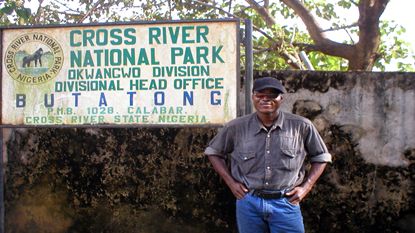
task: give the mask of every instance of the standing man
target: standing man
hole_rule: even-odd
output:
[[[255,233],[304,232],[303,220],[299,204],[310,191],[325,168],[327,163],[331,161],[331,156],[317,130],[309,120],[303,117],[278,110],[283,102],[285,89],[279,81],[271,77],[266,77],[255,80],[253,87],[252,99],[256,112],[233,120],[226,124],[216,136],[211,141],[205,151],[216,172],[220,175],[237,199],[236,208],[236,216],[239,233]],[[312,165],[306,176],[304,161],[307,155]],[[231,162],[228,168],[226,161]]]

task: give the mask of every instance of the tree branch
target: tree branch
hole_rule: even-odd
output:
[[[38,0],[39,6],[36,13],[34,17],[34,20],[35,24],[39,24],[40,22],[40,17],[42,12],[43,12],[42,8],[43,10],[42,3],[43,5],[43,0],[39,0],[39,2]]]
[[[332,28],[322,30],[322,32],[336,31],[339,30],[351,28],[359,26],[358,25],[358,23],[354,23],[350,25]]]
[[[359,40],[356,46],[358,51],[363,51],[358,54],[357,58],[349,63],[349,68],[356,70],[372,70],[374,64],[378,56],[377,51],[380,45],[380,36],[379,19],[388,4],[389,0],[361,0],[358,5],[359,13],[359,18],[358,22],[359,30]],[[362,61],[359,65],[354,61]]]
[[[169,19],[172,20],[172,4],[171,0],[168,0],[169,12]]]
[[[279,46],[281,45],[277,44],[274,44],[269,47],[264,48],[260,48],[256,47],[254,53],[255,54],[257,54],[265,52],[277,52],[287,63],[291,68],[295,69],[304,70],[304,67],[300,61],[294,56],[293,56],[286,51],[284,51],[280,50]]]
[[[269,6],[269,0],[264,0],[264,8],[268,8]]]
[[[301,19],[306,26],[308,32],[311,38],[315,44],[313,47],[314,50],[322,52],[329,55],[341,57],[348,59],[353,57],[353,53],[354,49],[353,46],[336,42],[326,38],[321,28],[314,17],[312,15],[299,0],[279,0],[292,9]]]
[[[95,11],[101,3],[101,0],[98,0],[88,12],[79,20],[78,21],[77,23],[81,23]]]
[[[276,24],[276,22],[274,18],[271,15],[268,10],[268,8],[260,6],[255,0],[246,0],[246,2],[260,14],[264,20],[266,22],[267,26],[271,28],[272,26]]]
[[[344,29],[345,33],[346,32],[349,37],[349,38],[352,42],[352,44],[355,44],[355,42],[352,36],[349,32],[348,30]]]
[[[296,0],[279,0],[281,1],[289,7],[294,10],[294,11],[301,19],[306,26],[307,29],[310,34],[311,38],[316,42],[320,43],[327,39],[322,35],[322,30],[321,28],[315,19],[311,14],[300,1]]]
[[[235,18],[239,18],[239,17],[227,11],[226,11],[223,9],[214,5],[208,4],[207,3],[196,0],[192,0],[192,2],[198,3],[198,4],[212,8],[218,10],[223,13],[227,14],[227,15],[232,17]]]

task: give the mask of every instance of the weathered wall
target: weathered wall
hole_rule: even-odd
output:
[[[5,182],[5,232],[159,232],[220,233],[235,232],[233,197],[212,169],[203,154],[204,148],[217,131],[212,128],[160,128],[144,129],[20,129],[4,130],[4,156]],[[311,194],[302,204],[307,232],[415,232],[415,201],[414,189],[415,167],[415,73],[352,73],[308,72],[272,72],[268,73],[257,73],[256,76],[274,76],[282,80],[290,93],[285,96],[285,109],[310,118],[318,128],[334,157],[334,162],[326,171]]]

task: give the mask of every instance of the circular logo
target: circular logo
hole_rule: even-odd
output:
[[[6,69],[10,76],[15,80],[22,83],[33,85],[45,83],[55,78],[59,73],[63,64],[63,51],[59,43],[55,39],[48,35],[41,33],[29,33],[20,36],[13,40],[7,48],[4,61]]]

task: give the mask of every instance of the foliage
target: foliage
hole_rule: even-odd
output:
[[[23,25],[28,22],[30,18],[32,13],[30,9],[23,6],[23,2],[21,1],[15,1],[7,0],[3,3],[0,2],[0,26],[5,25],[13,24],[15,22],[19,24],[19,25]]]
[[[306,69],[299,57],[299,52],[303,51],[307,53],[309,59],[316,70],[348,70],[349,61],[338,56],[332,56],[312,48],[314,42],[309,33],[303,25],[295,11],[280,1],[258,1],[257,4],[267,10],[271,16],[275,19],[275,23],[271,25],[266,20],[255,8],[242,1],[226,0],[217,1],[207,0],[105,0],[65,0],[20,0],[16,1],[6,0],[0,7],[0,25],[9,25],[13,24],[24,25],[40,24],[110,22],[138,20],[208,19],[212,19],[234,17],[242,19],[248,18],[252,20],[255,29],[254,38],[254,68],[259,70],[276,69]],[[357,3],[345,0],[318,0],[314,1],[303,1],[306,8],[310,13],[321,21],[327,33],[334,34],[339,38],[339,33],[343,32],[339,42],[348,45],[354,45],[358,39],[359,32],[356,21],[352,16],[358,14]],[[413,51],[409,50],[411,44],[403,39],[405,29],[393,22],[381,21],[380,25],[381,41],[374,65],[374,69],[384,71],[391,68],[390,64],[396,64],[397,71],[414,71],[413,63],[415,59]],[[29,2],[32,5],[40,4],[41,8],[32,7],[33,12],[27,7]],[[246,0],[247,2],[256,2],[252,0]]]
[[[376,67],[382,71],[386,71],[386,64],[389,64],[395,62],[398,70],[403,71],[415,71],[414,64],[410,64],[403,59],[415,61],[415,54],[410,49],[410,43],[401,39],[406,31],[405,27],[398,25],[393,21],[389,22],[385,21],[381,21],[381,28],[382,42],[379,53],[381,54],[380,58],[377,62]]]

